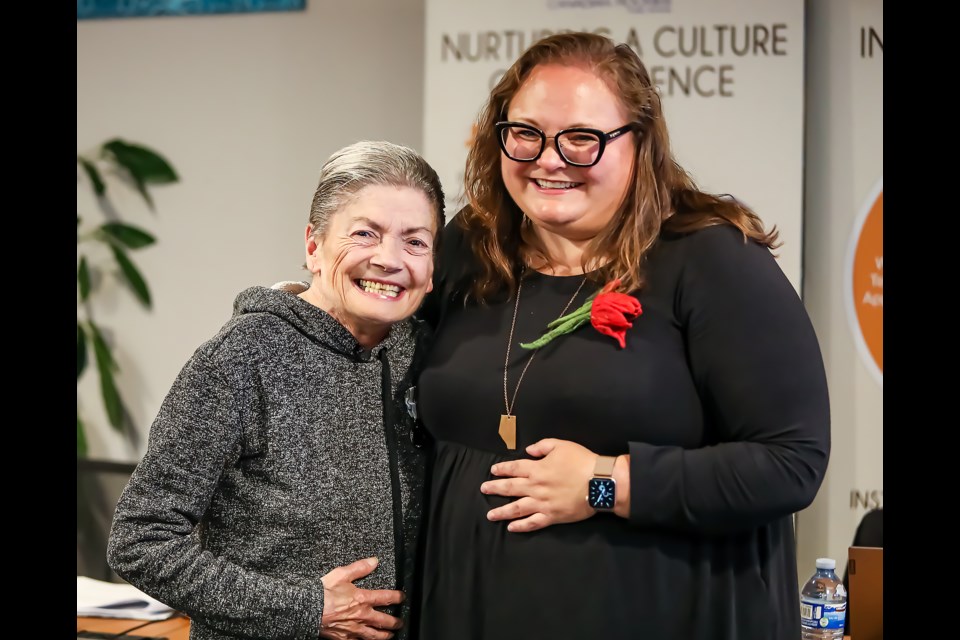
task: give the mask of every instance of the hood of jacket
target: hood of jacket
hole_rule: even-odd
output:
[[[411,331],[411,323],[409,319],[393,325],[384,340],[370,350],[366,350],[341,323],[325,311],[296,295],[308,287],[306,282],[282,281],[270,287],[254,286],[241,291],[234,301],[233,314],[234,319],[247,314],[266,313],[281,319],[306,337],[346,356],[362,360],[377,357],[382,349],[388,349]]]

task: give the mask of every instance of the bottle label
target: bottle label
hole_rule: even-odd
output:
[[[826,603],[820,600],[814,600],[801,598],[800,610],[801,616],[801,623],[803,627],[814,629],[844,629],[846,611],[847,607],[846,603]]]

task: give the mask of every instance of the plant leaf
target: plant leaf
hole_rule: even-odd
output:
[[[115,382],[113,371],[118,368],[109,347],[103,339],[99,329],[91,322],[90,324],[94,331],[94,348],[101,386],[101,393],[110,424],[116,430],[122,430],[123,407]]]
[[[117,242],[130,249],[136,249],[151,245],[155,242],[155,237],[138,227],[118,222],[109,222],[104,224],[99,228],[109,239]]]
[[[98,363],[102,357],[105,357],[107,363],[112,370],[118,370],[118,365],[114,362],[110,349],[96,324],[92,320],[88,322],[90,334],[90,338],[93,344],[95,353]]]
[[[77,277],[81,296],[81,300],[86,301],[89,296],[91,287],[90,282],[90,277],[88,265],[85,256],[82,256],[78,268]]]
[[[151,300],[149,290],[143,277],[133,263],[126,254],[120,247],[111,244],[111,249],[117,261],[121,268],[123,274],[131,286],[138,299],[149,309],[151,306]]]
[[[112,153],[117,162],[145,183],[160,184],[175,182],[179,179],[175,171],[165,158],[156,151],[141,144],[132,144],[117,138],[104,144],[103,148]]]
[[[146,188],[146,184],[161,184],[175,182],[179,179],[176,173],[168,162],[155,151],[142,145],[128,143],[118,138],[105,143],[102,148],[104,152],[112,156],[116,163],[128,171],[137,188],[149,206],[153,208],[153,202]]]
[[[77,327],[77,378],[79,379],[86,367],[87,361],[87,344],[86,335],[79,321],[78,320]]]
[[[85,457],[88,449],[85,433],[85,427],[78,414],[77,419],[77,457]]]
[[[123,412],[121,399],[117,390],[113,374],[108,368],[99,368],[101,384],[101,391],[110,424],[115,430],[122,431],[122,420]]]
[[[144,199],[148,206],[152,209],[154,208],[153,201],[146,187],[146,183],[136,174],[130,173],[131,179],[132,179],[137,190]]]
[[[102,196],[106,190],[106,186],[94,164],[88,160],[79,156],[78,157],[78,161],[84,169],[92,184],[94,190],[97,196]]]

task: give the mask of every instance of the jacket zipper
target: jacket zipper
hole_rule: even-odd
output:
[[[398,589],[403,590],[403,583],[405,552],[402,510],[402,498],[398,464],[398,446],[395,425],[395,410],[392,391],[390,364],[387,354],[388,349],[382,349],[379,354],[381,365],[384,433],[388,451],[388,459],[391,478],[391,486],[393,502],[394,538],[396,583]]]

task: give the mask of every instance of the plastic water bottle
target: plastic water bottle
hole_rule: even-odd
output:
[[[847,594],[842,582],[835,573],[836,563],[832,558],[818,558],[816,562],[816,571],[804,585],[801,591],[800,600],[801,622],[802,629],[801,636],[803,640],[842,640],[844,632],[847,604]]]

